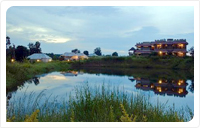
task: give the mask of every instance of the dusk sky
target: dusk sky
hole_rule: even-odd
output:
[[[7,10],[6,21],[6,35],[10,37],[12,44],[13,42],[16,46],[21,45],[28,47],[29,42],[35,43],[37,41],[41,42],[42,53],[49,53],[62,54],[65,52],[69,52],[73,49],[77,48],[82,52],[86,50],[92,53],[96,47],[100,47],[103,55],[111,54],[116,51],[120,55],[128,55],[128,50],[132,47],[134,47],[136,43],[140,42],[171,38],[176,39],[186,39],[189,44],[187,50],[194,45],[194,6],[121,6],[59,6],[55,7],[31,6],[20,7],[12,7]]]

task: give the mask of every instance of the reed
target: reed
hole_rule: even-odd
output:
[[[137,94],[131,94],[124,91],[120,88],[110,88],[104,85],[100,86],[96,86],[90,89],[88,85],[84,85],[80,88],[75,87],[75,95],[70,95],[68,100],[62,99],[59,103],[57,98],[51,102],[45,95],[45,91],[41,92],[38,96],[33,96],[33,93],[26,97],[22,100],[18,100],[10,104],[7,110],[7,121],[12,121],[16,122],[23,121],[31,121],[31,118],[33,121],[48,122],[102,122],[119,122],[123,121],[128,122],[134,121],[135,122],[178,122],[189,121],[193,118],[193,114],[191,110],[177,110],[172,106],[167,106],[158,102],[157,102],[156,106],[149,101],[149,97]]]

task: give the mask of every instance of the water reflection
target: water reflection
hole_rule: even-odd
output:
[[[169,96],[175,96],[184,97],[188,94],[188,90],[187,92],[186,88],[188,84],[186,81],[187,80],[179,79],[178,80],[174,79],[169,80],[167,79],[159,79],[156,81],[157,80],[152,80],[144,78],[142,78],[136,77],[138,78],[130,78],[128,79],[132,81],[136,80],[135,88],[140,89],[144,91],[152,91],[156,94],[163,95],[165,96],[165,94]]]
[[[131,93],[142,93],[143,95],[150,96],[153,103],[157,100],[158,96],[162,102],[169,100],[170,104],[177,103],[178,108],[179,107],[187,104],[191,104],[190,108],[191,107],[193,111],[193,105],[194,101],[193,97],[194,87],[193,75],[186,71],[182,70],[166,70],[162,69],[162,70],[156,69],[158,70],[150,69],[151,70],[145,69],[119,69],[103,68],[105,69],[100,68],[96,69],[90,68],[88,69],[82,69],[72,70],[64,72],[54,72],[35,76],[35,77],[27,81],[22,85],[17,88],[11,92],[7,92],[7,106],[9,106],[9,100],[12,101],[13,97],[18,97],[22,96],[25,91],[28,95],[32,92],[40,93],[44,88],[47,96],[52,94],[52,97],[67,97],[66,94],[73,94],[73,88],[82,86],[86,81],[92,89],[97,85],[104,85],[103,82],[107,83],[111,88],[116,87],[124,88],[126,92]]]

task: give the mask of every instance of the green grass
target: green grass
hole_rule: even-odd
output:
[[[80,61],[72,63],[73,67],[107,67],[126,68],[148,68],[173,69],[184,69],[193,72],[194,68],[194,59],[191,57],[182,57],[184,58],[178,57],[165,56],[163,57],[156,56],[146,57],[140,56],[142,57],[131,56],[127,56],[129,57],[93,57],[87,60]]]
[[[25,81],[30,79],[34,77],[36,75],[46,73],[53,71],[69,70],[67,69],[71,66],[66,62],[56,61],[51,61],[53,62],[43,63],[42,62],[36,63],[28,63],[30,62],[18,63],[19,62],[11,63],[7,62],[6,65],[6,87],[7,91],[11,91],[16,89],[18,85],[19,86],[22,85]]]
[[[43,122],[71,122],[69,121],[78,122],[119,122],[123,121],[130,122],[128,121],[143,122],[173,122],[188,121],[193,118],[193,113],[189,110],[177,110],[172,106],[168,106],[165,104],[160,104],[158,101],[156,105],[154,105],[149,101],[149,97],[146,97],[142,95],[129,95],[124,91],[119,91],[119,88],[115,88],[111,89],[104,86],[106,85],[98,86],[89,89],[88,84],[76,89],[75,87],[76,93],[75,97],[70,95],[69,100],[62,100],[63,102],[58,105],[57,99],[51,102],[46,97],[43,103],[39,105],[39,103],[44,96],[42,91],[38,96],[34,96],[33,93],[28,96],[23,96],[15,102],[10,104],[7,110],[7,120],[17,122],[28,120],[26,114],[27,115],[30,115],[30,118],[34,115],[36,121]],[[26,100],[30,104],[23,104]],[[38,114],[36,117],[36,112]]]

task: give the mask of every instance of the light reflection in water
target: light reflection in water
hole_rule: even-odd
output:
[[[152,77],[144,78],[137,75],[133,77],[129,77],[129,75],[123,75],[121,76],[112,74],[112,75],[94,72],[90,74],[78,71],[71,71],[67,72],[54,72],[37,76],[32,79],[28,81],[18,89],[13,92],[7,92],[7,97],[8,101],[13,97],[21,97],[26,90],[27,95],[32,92],[40,93],[42,90],[46,89],[46,96],[53,95],[52,97],[56,97],[60,98],[62,97],[68,99],[67,95],[71,94],[74,95],[74,88],[81,86],[87,82],[88,82],[90,87],[94,88],[94,86],[99,85],[103,85],[103,82],[107,83],[112,87],[110,88],[117,87],[123,87],[127,93],[140,93],[147,96],[150,96],[150,98],[153,103],[157,101],[158,97],[161,102],[165,102],[169,99],[169,106],[176,102],[176,107],[182,107],[180,106],[190,105],[190,107],[193,111],[194,104],[193,97],[194,97],[193,93],[194,89],[194,83],[192,80],[191,82],[184,79],[165,79],[160,78],[156,79],[156,78],[152,79]]]
[[[186,81],[180,79],[178,80],[174,80],[160,79],[155,82],[150,80],[151,79],[141,78],[137,77],[139,78],[133,78],[135,81],[136,79],[136,83],[135,87],[138,89],[144,90],[145,91],[149,90],[154,92],[156,94],[163,95],[167,94],[169,96],[175,96],[184,97],[188,94],[188,90],[187,92],[186,88],[188,84]],[[131,79],[133,79],[131,78],[129,78]]]

